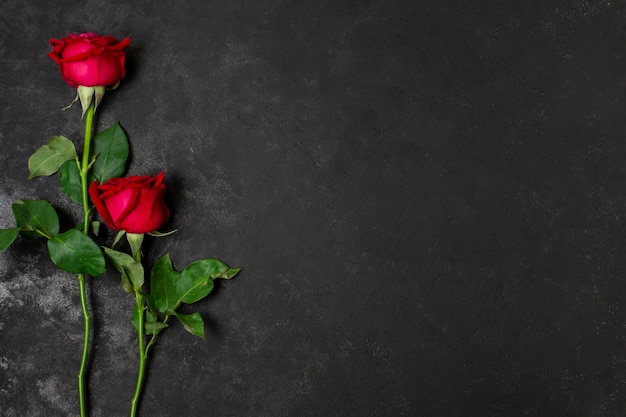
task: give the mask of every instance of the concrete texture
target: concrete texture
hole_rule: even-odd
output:
[[[491,416],[623,416],[626,409],[625,211],[626,207],[625,75],[626,11],[623,1],[327,1],[77,1],[8,0],[0,3],[0,227],[12,227],[10,206],[18,198],[47,198],[61,210],[66,227],[78,219],[79,208],[65,200],[53,178],[27,181],[26,158],[52,135],[63,134],[80,143],[82,132],[77,109],[58,111],[74,97],[47,56],[47,39],[85,30],[130,37],[128,76],[117,91],[107,94],[97,116],[98,130],[120,120],[132,143],[131,175],[165,172],[173,218],[167,228],[179,228],[178,234],[149,243],[148,262],[169,251],[177,269],[196,259],[214,256],[245,270],[198,306],[207,321],[206,342],[186,334],[179,325],[167,330],[153,351],[140,413],[150,417]],[[55,270],[42,244],[21,239],[0,256],[0,416],[77,416],[75,385],[82,331],[75,277]],[[118,286],[118,275],[112,272],[89,282],[90,303],[95,320],[89,382],[92,417],[127,416],[135,375],[134,333],[128,322],[132,301]]]

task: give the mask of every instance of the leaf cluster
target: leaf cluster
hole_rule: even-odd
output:
[[[30,157],[28,162],[29,172],[29,179],[44,175],[48,176],[58,172],[61,188],[68,197],[78,203],[82,203],[82,186],[80,174],[80,162],[73,143],[68,139],[62,136],[51,137],[49,144],[41,147]],[[112,178],[120,177],[124,175],[129,154],[129,143],[127,137],[118,122],[96,135],[93,140],[93,147],[88,176],[88,185],[96,179],[102,184]]]
[[[145,273],[141,262],[129,255],[106,247],[105,252],[109,260],[121,274],[121,285],[127,292],[140,294],[145,301],[142,308],[136,307],[133,312],[132,324],[138,329],[139,315],[144,314],[145,328],[145,334],[156,336],[160,331],[168,326],[169,317],[175,316],[189,333],[204,338],[204,321],[199,313],[183,314],[178,311],[183,304],[193,304],[203,299],[211,293],[214,287],[214,279],[231,279],[241,270],[231,268],[218,259],[210,258],[194,261],[181,272],[174,270],[169,254],[164,255],[155,262],[150,273],[150,294],[144,288],[144,279]]]
[[[51,260],[60,268],[69,272],[98,276],[105,271],[105,261],[101,250],[92,239],[75,228],[59,234],[59,218],[53,206],[45,200],[20,200],[11,206],[17,227],[0,230],[0,251],[4,250],[14,242],[18,235],[28,238],[45,238]],[[29,179],[41,176],[49,176],[59,172],[60,184],[62,189],[69,198],[81,204],[83,196],[83,186],[81,179],[79,156],[72,141],[63,136],[54,136],[44,145],[35,151],[28,161]],[[108,179],[124,175],[129,152],[129,141],[118,122],[96,135],[93,139],[93,150],[89,165],[88,183],[95,180],[105,183]]]
[[[59,218],[53,206],[45,200],[19,200],[12,205],[13,214],[18,227],[0,230],[0,250],[6,249],[16,238],[20,234],[26,238],[43,238],[47,239],[48,252],[52,261],[60,268],[69,272],[97,276],[105,272],[105,260],[99,247],[91,238],[74,228],[59,234]]]
[[[120,232],[110,248],[98,246],[84,231],[83,226],[60,233],[58,216],[52,205],[44,200],[19,200],[12,206],[16,227],[0,230],[0,251],[4,250],[14,242],[18,235],[31,239],[36,238],[46,238],[50,259],[60,268],[68,272],[98,276],[106,269],[105,256],[121,275],[121,284],[125,291],[135,295],[137,301],[133,313],[132,321],[136,329],[141,317],[145,335],[152,335],[151,344],[159,332],[168,326],[168,321],[172,316],[179,320],[187,331],[199,337],[204,337],[204,322],[199,313],[183,314],[179,311],[181,306],[195,303],[203,299],[213,291],[215,279],[230,279],[238,273],[240,269],[232,269],[218,259],[208,258],[192,262],[180,272],[175,270],[168,254],[157,260],[150,271],[149,280],[150,294],[145,289],[145,271],[141,261],[140,247],[144,235],[125,234],[132,249],[132,255],[112,249],[125,232]],[[85,186],[96,180],[104,184],[108,179],[124,176],[129,154],[129,141],[118,122],[109,128],[99,133],[93,138],[91,154],[81,163],[73,143],[65,136],[53,136],[46,145],[39,148],[28,160],[29,179],[41,176],[49,176],[58,172],[62,190],[73,201],[83,203]],[[93,231],[97,234],[98,222],[92,222]],[[158,238],[171,233],[150,233]],[[88,180],[86,185],[82,180],[83,175]]]

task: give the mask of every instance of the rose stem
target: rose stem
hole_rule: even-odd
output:
[[[85,280],[85,274],[79,274],[78,279],[80,291],[80,295],[84,324],[84,340],[82,352],[82,356],[78,376],[79,405],[80,407],[80,417],[87,417],[86,405],[85,384],[85,377],[87,362],[89,343],[89,337],[91,324],[91,320],[86,301]]]
[[[84,338],[81,361],[78,376],[79,405],[81,417],[87,417],[85,386],[85,378],[88,354],[91,323],[91,319],[86,301],[85,278],[85,274],[79,274],[78,278],[82,311],[84,323]],[[89,212],[87,183],[88,177],[90,154],[90,149],[94,111],[94,103],[93,100],[86,112],[84,143],[81,168],[80,172],[82,191],[83,221],[83,233],[88,235],[89,219]]]
[[[152,336],[147,345],[145,345],[143,335],[145,331],[145,310],[143,304],[143,298],[140,291],[136,291],[136,301],[139,311],[137,331],[138,335],[139,367],[135,392],[132,400],[131,417],[135,417],[141,392],[142,391],[148,353],[151,346],[155,343],[158,330],[154,329]],[[166,324],[170,316],[166,316],[162,324]]]
[[[92,100],[86,112],[85,126],[84,145],[80,175],[81,179],[83,212],[84,216],[83,223],[83,233],[88,235],[89,219],[89,215],[88,184],[87,185],[90,159],[90,150],[92,131],[94,112],[94,104]]]
[[[145,335],[145,312],[143,296],[142,296],[141,291],[136,289],[135,294],[136,305],[138,313],[138,323],[137,330],[139,359],[138,372],[135,391],[131,403],[131,411],[130,416],[135,417],[136,415],[145,375],[145,371],[147,354],[147,350],[145,347],[144,333]],[[141,262],[141,252],[139,249],[135,255],[135,259],[137,262]]]

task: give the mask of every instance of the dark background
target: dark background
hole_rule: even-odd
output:
[[[148,262],[169,251],[177,270],[196,259],[215,256],[244,271],[232,281],[220,281],[217,290],[197,307],[207,321],[206,341],[187,334],[179,324],[167,329],[152,353],[140,414],[153,417],[430,416],[623,416],[626,411],[626,224],[625,58],[626,3],[606,0],[486,1],[319,0],[311,1],[84,1],[4,0],[0,5],[0,227],[12,227],[11,203],[20,198],[47,198],[60,210],[69,226],[79,219],[80,208],[62,196],[55,177],[27,181],[26,159],[52,135],[63,134],[82,144],[79,108],[59,111],[75,97],[48,56],[48,39],[85,31],[132,37],[128,53],[128,74],[118,90],[107,94],[95,118],[98,131],[119,120],[132,141],[131,175],[165,173],[173,218],[163,230],[180,229],[175,235],[148,243]],[[0,256],[0,416],[77,416],[76,381],[83,326],[75,276],[58,271],[49,261],[43,243],[20,239]],[[92,417],[127,416],[136,373],[135,334],[128,321],[133,300],[119,288],[117,272],[89,280],[90,305],[95,319],[89,382]]]

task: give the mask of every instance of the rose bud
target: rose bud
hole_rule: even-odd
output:
[[[162,172],[155,177],[145,176],[134,176],[122,178],[113,178],[102,184],[95,180],[89,187],[89,194],[98,212],[110,229],[115,230],[123,230],[129,233],[138,234],[156,231],[160,226],[168,220],[170,212],[164,202],[165,187],[163,183],[164,173]]]

